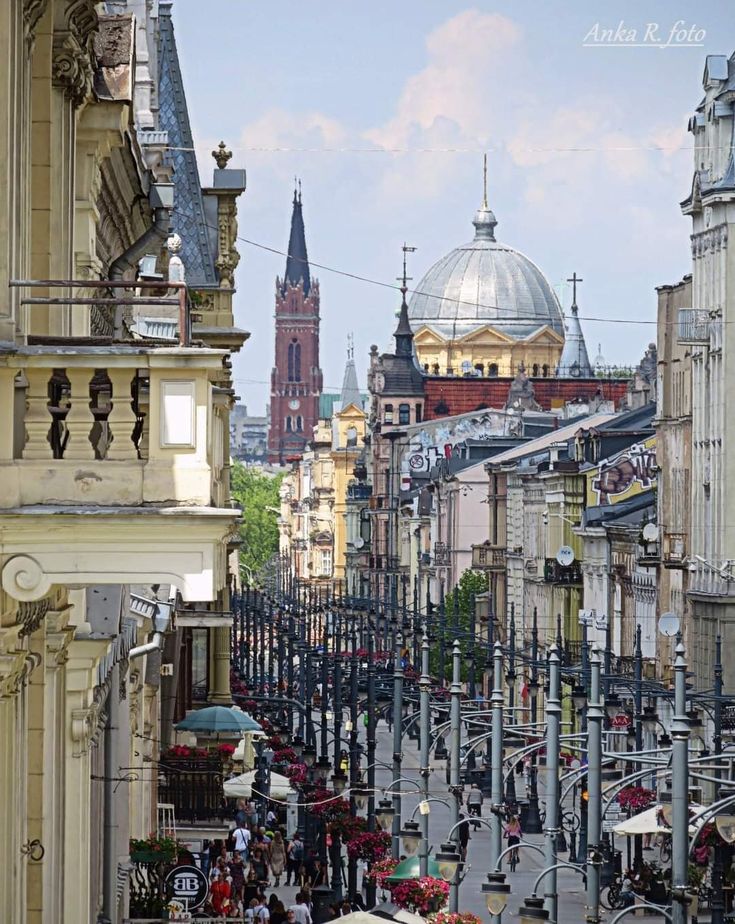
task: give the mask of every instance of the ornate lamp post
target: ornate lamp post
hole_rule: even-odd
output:
[[[394,683],[393,750],[393,783],[396,784],[401,777],[402,759],[403,684],[404,675],[401,652],[403,639],[401,631],[397,630],[395,636],[393,685]],[[392,854],[393,859],[399,859],[400,853],[401,805],[401,796],[399,786],[393,789]]]
[[[420,772],[423,801],[429,800],[430,755],[430,699],[431,679],[429,675],[429,644],[426,626],[424,626],[421,650],[422,662],[422,671],[419,683],[420,689]],[[421,819],[420,872],[420,876],[425,878],[428,874],[429,841],[429,815],[423,812]]]
[[[672,924],[687,924],[687,907],[688,867],[689,846],[688,829],[689,822],[688,801],[688,785],[689,779],[688,752],[690,729],[686,711],[686,671],[685,650],[683,644],[680,640],[676,646],[675,669],[675,694],[674,713],[671,730],[672,744],[672,915]]]
[[[459,808],[461,795],[460,774],[461,707],[461,651],[459,641],[455,640],[453,648],[453,679],[451,687],[451,753],[450,792],[453,797],[450,801],[454,844],[458,849],[459,835],[457,826],[459,821]],[[451,914],[459,911],[458,893],[459,889],[458,871],[456,869],[450,883],[449,910]]]
[[[561,707],[560,698],[560,661],[557,647],[553,646],[549,659],[549,694],[546,706],[547,720],[546,773],[547,807],[545,825],[545,857],[546,867],[550,870],[545,893],[545,909],[552,921],[558,921],[557,908],[558,904],[556,863],[556,837],[558,829],[559,801],[559,759]]]

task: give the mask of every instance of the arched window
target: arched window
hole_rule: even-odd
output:
[[[285,418],[285,426],[286,432],[292,432],[292,418],[290,415]]]
[[[301,346],[295,338],[289,345],[288,350],[288,382],[299,382],[301,379]]]
[[[399,425],[408,425],[410,422],[410,408],[409,404],[399,404]]]
[[[549,375],[549,365],[547,364],[543,364],[542,369],[543,378],[544,377],[548,377]]]
[[[483,376],[484,372],[484,365],[481,363],[477,363],[474,368],[480,376]]]
[[[532,369],[532,376],[534,377],[538,377],[539,375],[539,365],[537,364],[533,364]]]
[[[498,368],[497,364],[493,363],[488,366],[488,377],[498,377]]]
[[[298,415],[296,419],[296,430],[300,433],[303,429],[303,421],[302,416]]]

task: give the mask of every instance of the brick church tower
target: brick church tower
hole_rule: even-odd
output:
[[[306,444],[313,437],[313,428],[318,420],[319,400],[323,386],[322,372],[319,366],[319,285],[317,279],[311,280],[307,254],[300,187],[294,193],[292,217],[285,276],[276,280],[275,345],[275,361],[271,377],[270,425],[268,441],[268,458],[271,463],[282,464],[288,459],[302,454]]]

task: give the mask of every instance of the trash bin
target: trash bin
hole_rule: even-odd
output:
[[[311,917],[314,924],[323,924],[330,919],[329,907],[335,900],[333,890],[327,886],[318,886],[311,890],[312,908]]]

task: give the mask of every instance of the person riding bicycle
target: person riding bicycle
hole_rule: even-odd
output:
[[[517,845],[521,842],[522,832],[519,817],[513,813],[505,826],[504,835],[508,842],[508,846],[516,848],[509,853],[509,866],[510,864],[513,868],[518,861],[518,852]]]
[[[467,796],[466,802],[469,816],[480,817],[483,803],[483,795],[477,784],[473,783]]]

